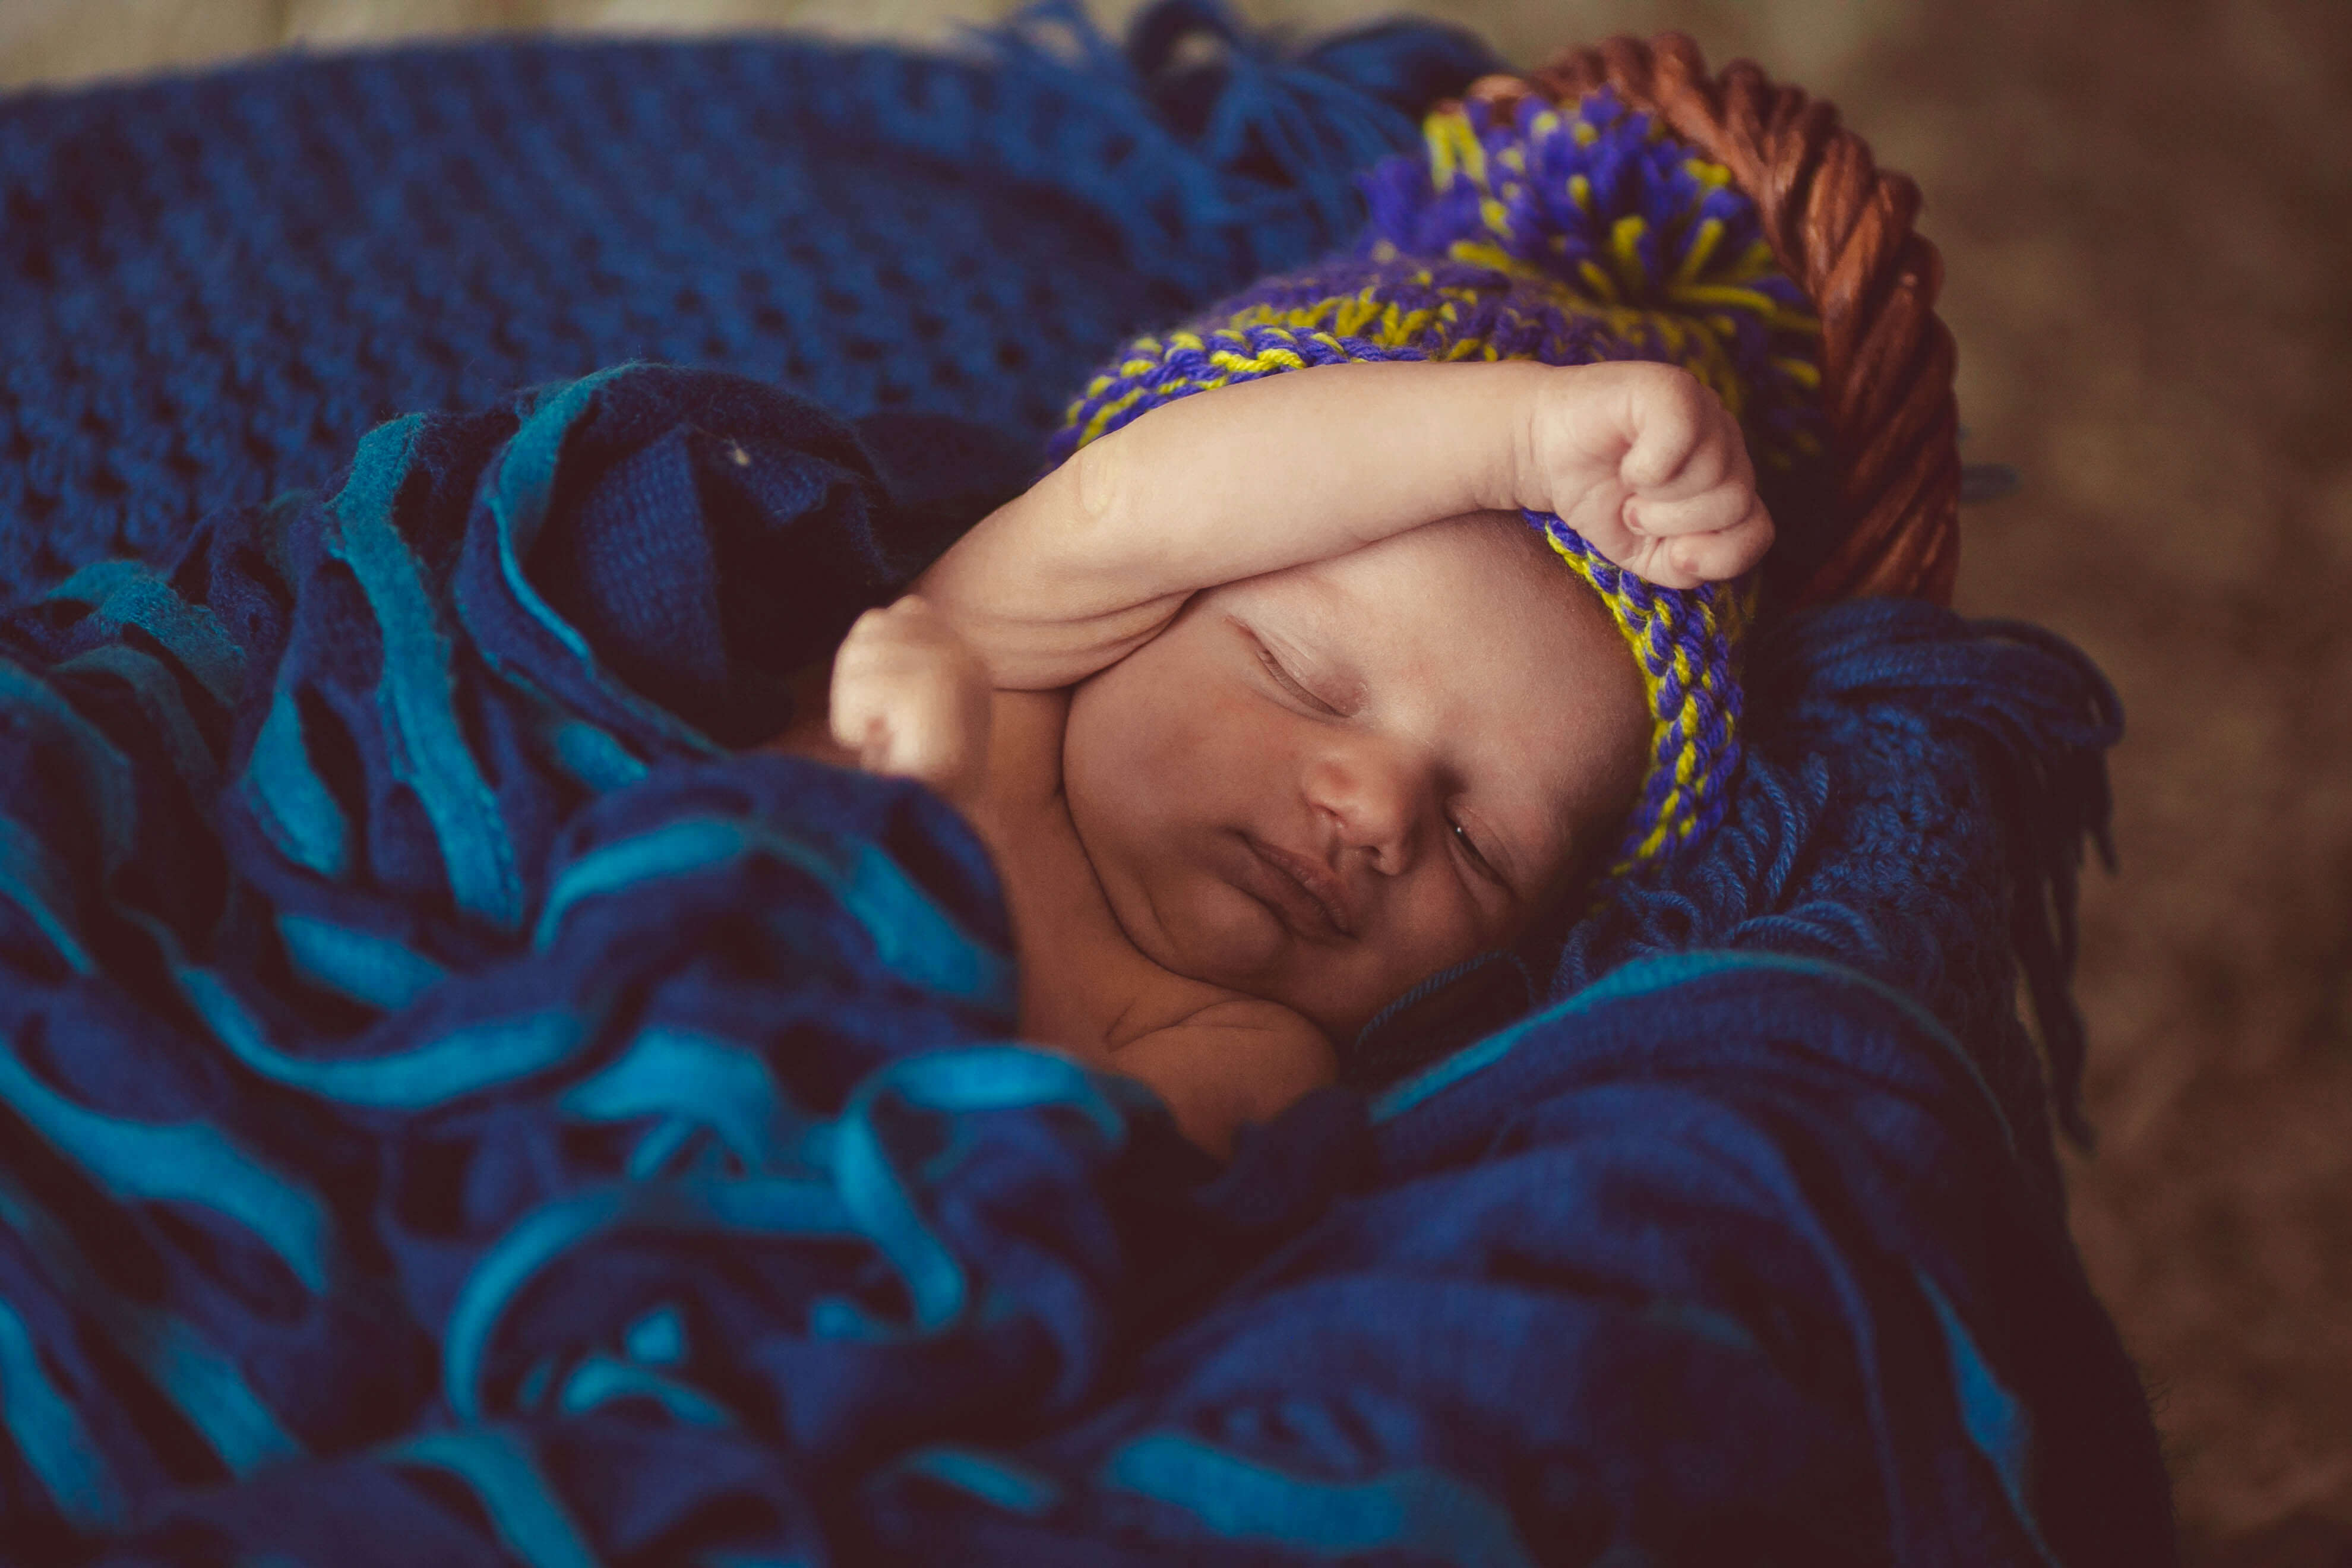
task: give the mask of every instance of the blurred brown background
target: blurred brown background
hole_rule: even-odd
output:
[[[1916,175],[1929,200],[1923,226],[1948,262],[1943,312],[1958,337],[1969,456],[2021,467],[2024,491],[1968,513],[1960,606],[2047,623],[2093,653],[2123,691],[2131,732],[2114,760],[2122,878],[2088,885],[2080,994],[2093,1027],[2092,1102],[2101,1149],[2072,1163],[2074,1223],[2089,1267],[2155,1391],[2192,1560],[2217,1568],[2352,1568],[2352,0],[1415,0],[1405,8],[1468,24],[1517,63],[1614,31],[1687,30],[1717,65],[1741,54],[1836,102],[1887,164]],[[997,0],[0,0],[0,88],[193,65],[290,45],[320,48],[483,27],[670,31],[786,26],[929,41],[1010,8]],[[1241,0],[1244,14],[1311,33],[1398,9],[1360,0]],[[1097,15],[1118,24],[1133,0],[1097,0]]]

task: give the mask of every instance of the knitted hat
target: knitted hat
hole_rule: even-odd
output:
[[[1564,109],[1530,97],[1507,118],[1476,100],[1433,113],[1425,122],[1427,158],[1391,157],[1362,176],[1370,226],[1355,250],[1254,286],[1184,328],[1136,340],[1084,390],[1048,449],[1054,463],[1160,404],[1203,390],[1307,366],[1360,361],[1528,359],[1559,365],[1627,359],[1663,361],[1691,370],[1738,416],[1759,464],[1779,468],[1817,450],[1817,326],[1798,287],[1777,270],[1752,206],[1721,166],[1708,163],[1603,89]],[[1641,668],[1654,724],[1651,764],[1612,869],[1618,873],[1696,847],[1721,817],[1739,761],[1738,649],[1754,605],[1753,579],[1681,591],[1652,585],[1612,564],[1555,515],[1528,511],[1528,520],[1607,607]]]

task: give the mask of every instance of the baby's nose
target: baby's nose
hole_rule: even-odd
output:
[[[1327,758],[1309,774],[1309,801],[1332,819],[1341,846],[1370,851],[1376,869],[1392,875],[1409,868],[1418,852],[1433,806],[1433,781],[1415,761],[1370,750]]]

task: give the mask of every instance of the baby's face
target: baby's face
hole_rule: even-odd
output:
[[[1121,928],[1143,953],[1172,972],[1290,1005],[1344,1043],[1383,1005],[1435,971],[1508,941],[1611,848],[1642,779],[1651,731],[1642,684],[1625,643],[1597,600],[1515,514],[1481,514],[1423,527],[1342,557],[1202,592],[1151,642],[1076,689],[1065,736],[1064,774],[1073,822]]]

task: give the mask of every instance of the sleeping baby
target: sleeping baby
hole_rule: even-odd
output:
[[[1559,549],[1521,515],[1542,512],[1616,563],[1669,589],[1737,578],[1759,562],[1772,536],[1738,426],[1697,379],[1667,364],[1339,363],[1175,400],[1093,443],[972,529],[897,603],[857,621],[780,745],[869,771],[920,778],[962,809],[992,849],[1005,887],[1018,950],[1023,1037],[1150,1083],[1190,1138],[1213,1152],[1335,1074],[1333,1048],[1416,981],[1514,937],[1609,862],[1644,782],[1654,721],[1641,669],[1601,596],[1561,567]]]
[[[1695,847],[1723,811],[1738,761],[1736,649],[1751,596],[1744,581],[1773,538],[1749,454],[1781,467],[1817,450],[1817,328],[1728,176],[1601,91],[1568,109],[1528,100],[1508,115],[1472,101],[1430,117],[1425,157],[1390,159],[1365,176],[1370,228],[1356,249],[1252,287],[1190,326],[1129,342],[1073,404],[1046,478],[975,526],[894,605],[867,614],[803,689],[788,748],[927,782],[963,809],[995,853],[1017,937],[1024,1036],[1150,1081],[1190,1136],[1213,1150],[1335,1074],[1334,1049],[1418,981],[1513,939],[1583,884]]]

